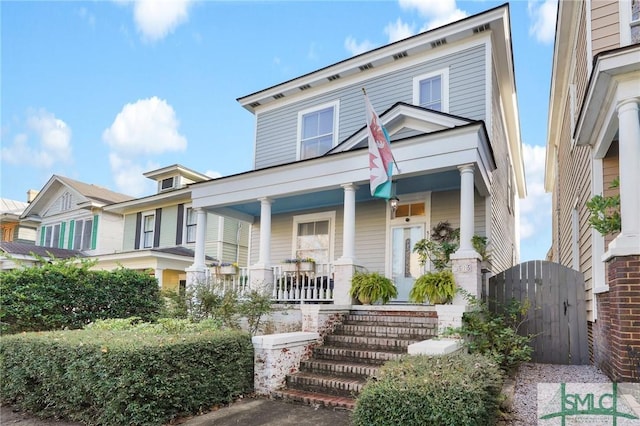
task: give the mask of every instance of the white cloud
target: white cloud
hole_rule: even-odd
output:
[[[377,46],[369,40],[365,40],[361,42],[357,42],[355,38],[349,35],[345,40],[344,45],[345,49],[349,52],[354,56],[368,51],[373,49]]]
[[[148,158],[154,155],[159,155],[167,152],[184,151],[187,146],[187,139],[178,132],[179,122],[173,109],[167,102],[156,97],[140,100],[131,104],[126,104],[118,114],[110,127],[104,130],[102,137],[111,150],[109,157],[111,169],[117,186],[120,191],[137,196],[142,195],[148,190],[152,188],[150,181],[142,176],[143,172],[158,168],[157,164],[151,162]],[[143,167],[139,161],[132,160],[143,157],[147,159],[147,164]]]
[[[189,9],[194,0],[113,0],[117,3],[125,5],[133,4],[134,19],[137,29],[142,35],[143,40],[153,42],[162,39],[175,30],[180,25],[188,20]]]
[[[532,22],[529,29],[529,35],[535,36],[536,40],[542,43],[551,43],[554,41],[557,12],[557,0],[545,0],[542,2],[535,0],[528,0],[528,13]]]
[[[80,7],[77,11],[78,16],[87,23],[90,27],[94,28],[96,23],[96,19],[94,15],[85,7]]]
[[[384,29],[385,34],[388,36],[389,43],[393,43],[393,42],[407,38],[415,34],[414,26],[404,22],[399,18],[398,18],[395,23],[389,23]]]
[[[62,120],[56,118],[54,114],[42,109],[28,111],[28,115],[25,121],[25,131],[14,136],[11,146],[4,146],[1,151],[2,160],[8,163],[32,166],[49,170],[55,163],[72,163],[72,151],[71,142],[72,132],[70,127]]]
[[[547,233],[544,235],[550,239],[551,233],[551,195],[544,190],[545,150],[545,146],[535,146],[523,144],[523,156],[525,164],[525,168],[527,188],[527,197],[520,202],[521,224],[520,233],[523,240],[536,236],[541,233]]]
[[[423,31],[441,26],[461,19],[467,16],[467,13],[457,8],[456,0],[399,0],[400,7],[405,10],[416,10],[422,17],[428,20],[421,30]]]
[[[159,154],[169,151],[184,151],[187,146],[187,139],[178,133],[179,123],[172,107],[166,101],[153,96],[152,98],[139,100],[132,104],[126,104],[117,116],[111,126],[103,132],[102,138],[114,151],[133,154]]]

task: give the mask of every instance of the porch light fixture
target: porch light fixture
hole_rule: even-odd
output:
[[[399,198],[396,196],[394,196],[389,199],[389,202],[391,210],[391,217],[394,218],[398,207]]]

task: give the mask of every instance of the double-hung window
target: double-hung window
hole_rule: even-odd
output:
[[[316,108],[303,111],[299,113],[298,126],[299,130],[298,159],[304,159],[316,157],[322,155],[334,147],[337,131],[338,101],[330,104],[326,104]]]
[[[413,79],[413,104],[430,109],[443,112],[448,112],[449,108],[449,73],[448,68],[434,72],[418,76]]]
[[[186,211],[185,226],[186,230],[185,235],[186,236],[185,243],[194,243],[196,240],[196,227],[197,223],[196,220],[197,216],[193,208],[189,207]]]
[[[152,248],[154,240],[155,218],[155,214],[144,215],[142,221],[143,225],[142,244],[143,248]]]
[[[316,263],[330,263],[333,255],[333,240],[335,216],[335,212],[329,212],[315,214],[296,216],[294,219],[294,255],[298,258],[313,258]]]
[[[631,20],[630,24],[631,40],[631,44],[640,43],[640,0],[631,0]]]
[[[91,246],[92,235],[93,227],[93,219],[87,219],[83,220],[75,220],[74,240],[73,247],[76,250],[89,250]]]

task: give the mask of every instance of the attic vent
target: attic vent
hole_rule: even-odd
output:
[[[438,47],[439,46],[445,45],[447,43],[446,38],[442,38],[442,39],[437,40],[431,43],[431,47],[434,48]]]
[[[160,186],[160,190],[162,191],[171,189],[175,187],[175,177],[172,177],[168,178],[162,179]]]
[[[482,25],[477,27],[473,29],[473,32],[474,34],[486,31],[487,30],[490,28],[490,24],[487,23],[487,24]]]
[[[328,77],[329,82],[330,81],[333,81],[339,79],[340,77],[339,73],[334,75]]]
[[[299,87],[300,90],[303,91],[308,89],[312,87],[308,84],[306,84],[304,85]]]
[[[282,93],[279,93],[273,96],[273,98],[277,100],[278,99],[280,99],[286,96]]]
[[[373,67],[372,63],[368,63],[359,67],[360,71],[364,71],[370,69],[374,68]]]
[[[251,107],[254,108],[261,105],[259,102],[254,102],[248,105]]]
[[[408,53],[405,51],[398,53],[393,55],[393,59],[395,60],[399,60],[400,59],[408,56]]]

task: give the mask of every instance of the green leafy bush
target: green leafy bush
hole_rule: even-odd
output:
[[[620,200],[620,195],[607,196],[596,195],[586,202],[586,206],[590,213],[589,220],[589,224],[603,236],[616,233],[621,231]],[[615,178],[609,187],[613,189],[619,187],[619,179]]]
[[[513,372],[522,363],[531,360],[532,348],[530,344],[533,335],[522,336],[517,333],[525,320],[530,305],[528,301],[523,303],[513,298],[507,305],[497,307],[496,312],[489,311],[488,304],[467,293],[465,296],[472,310],[464,313],[462,326],[456,329],[448,330],[448,334],[459,334],[465,338],[465,343],[470,353],[478,353],[488,356],[501,366],[506,372]]]
[[[488,358],[481,355],[459,354],[439,357],[417,356],[407,356],[399,360],[386,363],[380,370],[377,378],[369,381],[358,396],[352,418],[354,426],[370,426],[401,425],[405,426],[440,425],[475,425],[484,426],[496,423],[503,377],[498,365]]]
[[[40,266],[12,270],[0,273],[0,331],[4,333],[13,333],[25,331],[41,331],[61,329],[77,329],[97,319],[138,316],[145,320],[156,318],[162,306],[157,281],[147,274],[122,268],[110,272],[88,270],[96,263],[91,261],[55,260],[51,262],[45,262]]]
[[[454,273],[450,270],[447,269],[438,271],[428,272],[420,276],[415,282],[409,294],[409,299],[414,302],[419,303],[423,303],[427,300],[433,304],[443,304],[450,303],[456,295],[458,288],[455,282]]]
[[[371,304],[380,301],[384,304],[388,303],[391,298],[397,297],[397,289],[392,280],[376,272],[355,272],[351,280],[351,285],[349,293],[351,297],[358,299],[362,304]]]
[[[169,320],[153,324],[136,323],[137,319],[98,321],[86,330],[62,331],[13,335],[0,338],[0,397],[3,403],[12,404],[42,417],[58,417],[93,425],[162,425],[180,416],[198,413],[215,405],[231,402],[235,397],[253,391],[253,349],[249,334],[237,331],[208,329],[206,321],[195,325],[185,320]]]

